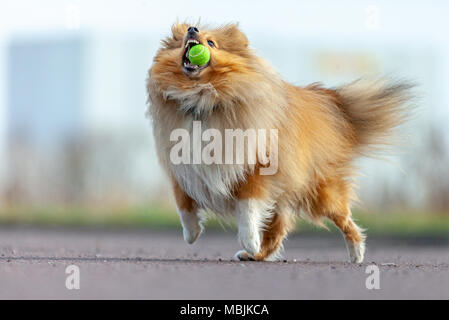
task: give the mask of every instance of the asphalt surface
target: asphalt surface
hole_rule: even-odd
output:
[[[440,239],[418,240],[411,238],[397,240],[369,237],[365,264],[355,265],[345,262],[347,258],[343,240],[339,234],[312,237],[292,236],[286,243],[285,262],[231,262],[232,255],[240,248],[233,232],[220,233],[206,232],[192,247],[182,241],[182,232],[165,232],[146,230],[126,231],[40,229],[1,227],[0,232],[0,299],[7,299],[334,299],[408,299],[449,299],[449,243]],[[77,265],[80,271],[80,289],[67,290],[65,269],[70,265]],[[380,289],[367,290],[366,285],[366,267],[375,263],[379,268]]]

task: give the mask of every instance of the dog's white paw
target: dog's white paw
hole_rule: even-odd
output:
[[[238,261],[255,261],[254,257],[244,250],[240,250],[234,255],[234,259]]]
[[[187,242],[189,244],[193,244],[197,239],[201,233],[202,232],[202,228],[199,224],[195,226],[191,226],[190,228],[183,227],[183,235],[185,242]]]
[[[253,256],[260,252],[261,244],[260,236],[258,231],[251,228],[247,229],[245,228],[242,230],[240,230],[239,235],[240,242],[242,246],[246,251],[248,253]]]
[[[347,241],[347,243],[348,251],[351,263],[362,263],[364,259],[365,249],[365,244],[364,242],[356,243],[349,241]]]
[[[199,217],[196,213],[192,213],[185,211],[182,210],[178,212],[180,216],[183,229],[183,236],[185,241],[189,244],[191,244],[195,242],[200,235],[202,233],[203,229],[200,218]]]

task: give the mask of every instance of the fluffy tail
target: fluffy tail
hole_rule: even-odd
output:
[[[388,82],[384,80],[359,80],[336,89],[339,95],[341,105],[349,121],[355,130],[356,142],[359,152],[365,154],[374,151],[379,150],[379,147],[392,144],[395,129],[404,122],[410,113],[407,104],[411,98],[410,90],[414,85],[404,82]]]

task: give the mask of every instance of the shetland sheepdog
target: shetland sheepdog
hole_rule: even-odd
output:
[[[235,215],[238,227],[238,237],[243,250],[236,252],[235,259],[263,261],[279,259],[284,238],[294,227],[297,216],[305,217],[318,224],[325,218],[331,220],[344,234],[351,263],[362,263],[365,250],[365,235],[352,219],[350,205],[355,199],[353,180],[356,170],[353,162],[357,157],[370,155],[380,147],[390,144],[396,128],[404,121],[411,87],[408,83],[385,79],[361,80],[329,90],[317,83],[302,87],[289,84],[265,61],[250,48],[248,39],[235,23],[212,28],[175,22],[169,36],[162,41],[148,75],[147,85],[149,109],[148,113],[152,120],[157,153],[161,164],[170,178],[186,242],[192,244],[203,231],[204,212],[213,212],[219,215]],[[174,161],[173,155],[181,151],[188,153],[186,159],[198,157],[205,149],[194,150],[189,143],[203,147],[206,141],[204,135],[193,133],[199,122],[201,129],[212,130],[216,146],[223,146],[229,142],[217,141],[226,136],[226,130],[276,130],[277,136],[265,139],[265,144],[244,148],[244,161],[231,163],[223,160],[214,162]],[[198,43],[206,46],[210,52],[210,61],[204,66],[193,65],[188,58],[189,49]],[[184,150],[179,148],[179,140],[172,138],[177,129],[191,134]],[[261,170],[270,166],[276,152],[276,170],[269,174],[263,174]],[[276,149],[267,148],[270,143],[276,143]]]

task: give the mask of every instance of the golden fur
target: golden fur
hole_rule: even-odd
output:
[[[359,81],[334,89],[326,89],[317,84],[302,87],[294,86],[284,81],[270,66],[250,49],[246,36],[233,24],[215,28],[199,27],[199,41],[206,46],[208,40],[213,41],[210,64],[199,75],[189,76],[183,72],[182,61],[188,24],[175,24],[172,28],[172,35],[164,40],[154,59],[154,63],[149,72],[147,87],[149,95],[149,113],[152,118],[156,144],[160,162],[172,179],[178,208],[187,215],[197,216],[199,209],[211,210],[219,214],[232,214],[236,209],[238,201],[259,199],[265,210],[259,252],[249,252],[246,257],[257,260],[265,260],[276,256],[282,246],[283,239],[294,226],[294,218],[301,212],[318,224],[323,217],[329,218],[343,231],[349,246],[356,246],[360,252],[358,257],[350,257],[355,262],[360,262],[363,257],[364,236],[351,218],[350,205],[354,197],[352,180],[355,170],[352,163],[355,158],[367,154],[378,146],[390,143],[391,131],[403,121],[403,102],[407,99],[408,85],[400,83],[389,84],[383,81]],[[174,144],[169,138],[171,131],[177,128],[191,129],[193,120],[201,120],[204,127],[217,129],[222,132],[226,129],[278,129],[279,164],[277,174],[261,176],[257,169],[262,164],[226,165],[173,165],[169,158],[170,149]]]

